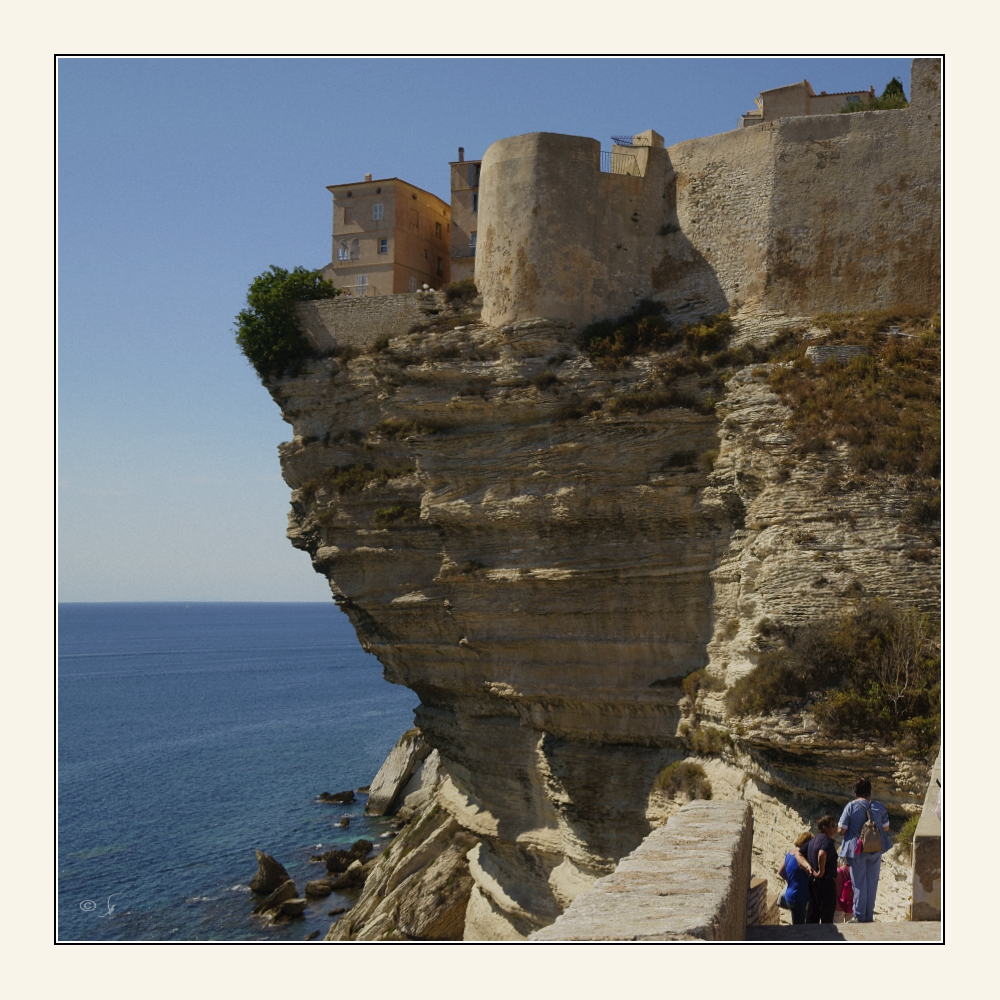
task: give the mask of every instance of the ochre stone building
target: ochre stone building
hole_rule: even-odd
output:
[[[450,209],[446,202],[429,192],[396,178],[373,180],[369,173],[361,183],[328,185],[333,197],[333,259],[323,270],[323,277],[353,296],[364,297],[417,291],[424,283],[437,290],[450,280]]]
[[[855,101],[862,102],[875,97],[873,85],[866,91],[841,92],[829,94],[823,90],[817,96],[808,80],[802,82],[762,91],[756,101],[757,109],[741,116],[737,127],[742,128],[781,118],[840,113],[847,103]]]

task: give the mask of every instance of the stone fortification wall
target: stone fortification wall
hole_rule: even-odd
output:
[[[582,324],[621,313],[643,295],[662,299],[672,310],[708,312],[744,306],[801,313],[868,309],[904,303],[937,307],[940,281],[940,59],[914,60],[910,109],[788,118],[659,149],[640,149],[640,178],[600,173],[598,144],[594,139],[539,133],[500,140],[483,155],[477,282],[484,299],[483,319],[495,325],[542,315]]]
[[[634,150],[642,177],[600,172],[600,144],[594,139],[543,132],[503,139],[490,146],[483,159],[475,277],[484,302],[483,321],[496,326],[522,317],[541,316],[583,323],[629,307],[637,298],[653,292],[652,273],[657,263],[656,234],[669,220],[664,194],[667,157],[663,148],[639,147]]]
[[[532,941],[598,941],[743,940],[746,928],[753,831],[753,812],[746,802],[691,801],[664,825],[653,832],[630,854],[621,860],[613,874],[597,880],[590,889],[580,894],[554,923],[530,935]]]
[[[426,295],[418,292],[365,298],[342,297],[305,302],[298,304],[298,311],[304,332],[314,348],[320,351],[327,351],[339,346],[365,347],[381,336],[394,337],[404,335],[416,325],[426,321]]]

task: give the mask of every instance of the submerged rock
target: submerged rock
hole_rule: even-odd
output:
[[[252,892],[263,895],[270,894],[285,882],[289,881],[290,877],[285,868],[270,855],[257,849],[256,854],[258,865],[258,873],[250,880],[249,887]]]
[[[311,897],[323,898],[330,895],[332,890],[331,880],[326,879],[319,879],[306,882],[304,888],[304,896]]]
[[[340,818],[337,823],[337,826],[342,827],[346,827],[350,825],[351,820],[350,816],[346,815]]]
[[[355,794],[353,790],[347,790],[335,793],[323,792],[317,797],[320,801],[328,803],[352,804],[355,800]]]
[[[281,903],[279,912],[281,916],[290,917],[301,916],[307,905],[307,899],[303,898],[291,898]]]

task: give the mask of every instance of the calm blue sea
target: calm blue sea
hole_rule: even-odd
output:
[[[335,895],[308,905],[305,918],[270,928],[250,914],[254,900],[246,885],[256,871],[255,848],[272,854],[285,865],[301,893],[305,879],[322,877],[323,865],[308,864],[309,855],[365,837],[384,849],[387,821],[363,817],[363,795],[351,806],[324,805],[315,796],[369,784],[397,737],[411,725],[416,694],[382,680],[380,663],[362,651],[347,619],[332,603],[61,604],[59,608],[58,806],[58,932],[60,940],[301,940],[312,931],[329,929],[329,909],[351,905],[356,895]],[[334,825],[345,813],[353,817],[349,828]]]

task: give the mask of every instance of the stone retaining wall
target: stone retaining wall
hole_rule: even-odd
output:
[[[754,817],[748,802],[693,801],[682,808],[667,824],[651,832],[634,852],[621,860],[613,874],[600,879],[587,891],[576,897],[567,910],[551,925],[530,935],[532,941],[600,941],[743,940],[746,928]]]
[[[780,923],[780,912],[777,904],[778,894],[769,894],[769,884],[767,879],[761,878],[752,878],[750,883],[747,906],[747,926],[756,926],[775,925]]]
[[[417,292],[364,298],[342,297],[300,303],[297,308],[304,332],[315,350],[324,351],[348,345],[360,348],[370,345],[380,336],[396,337],[406,334],[416,325],[427,322],[428,308],[441,308],[435,295]]]

